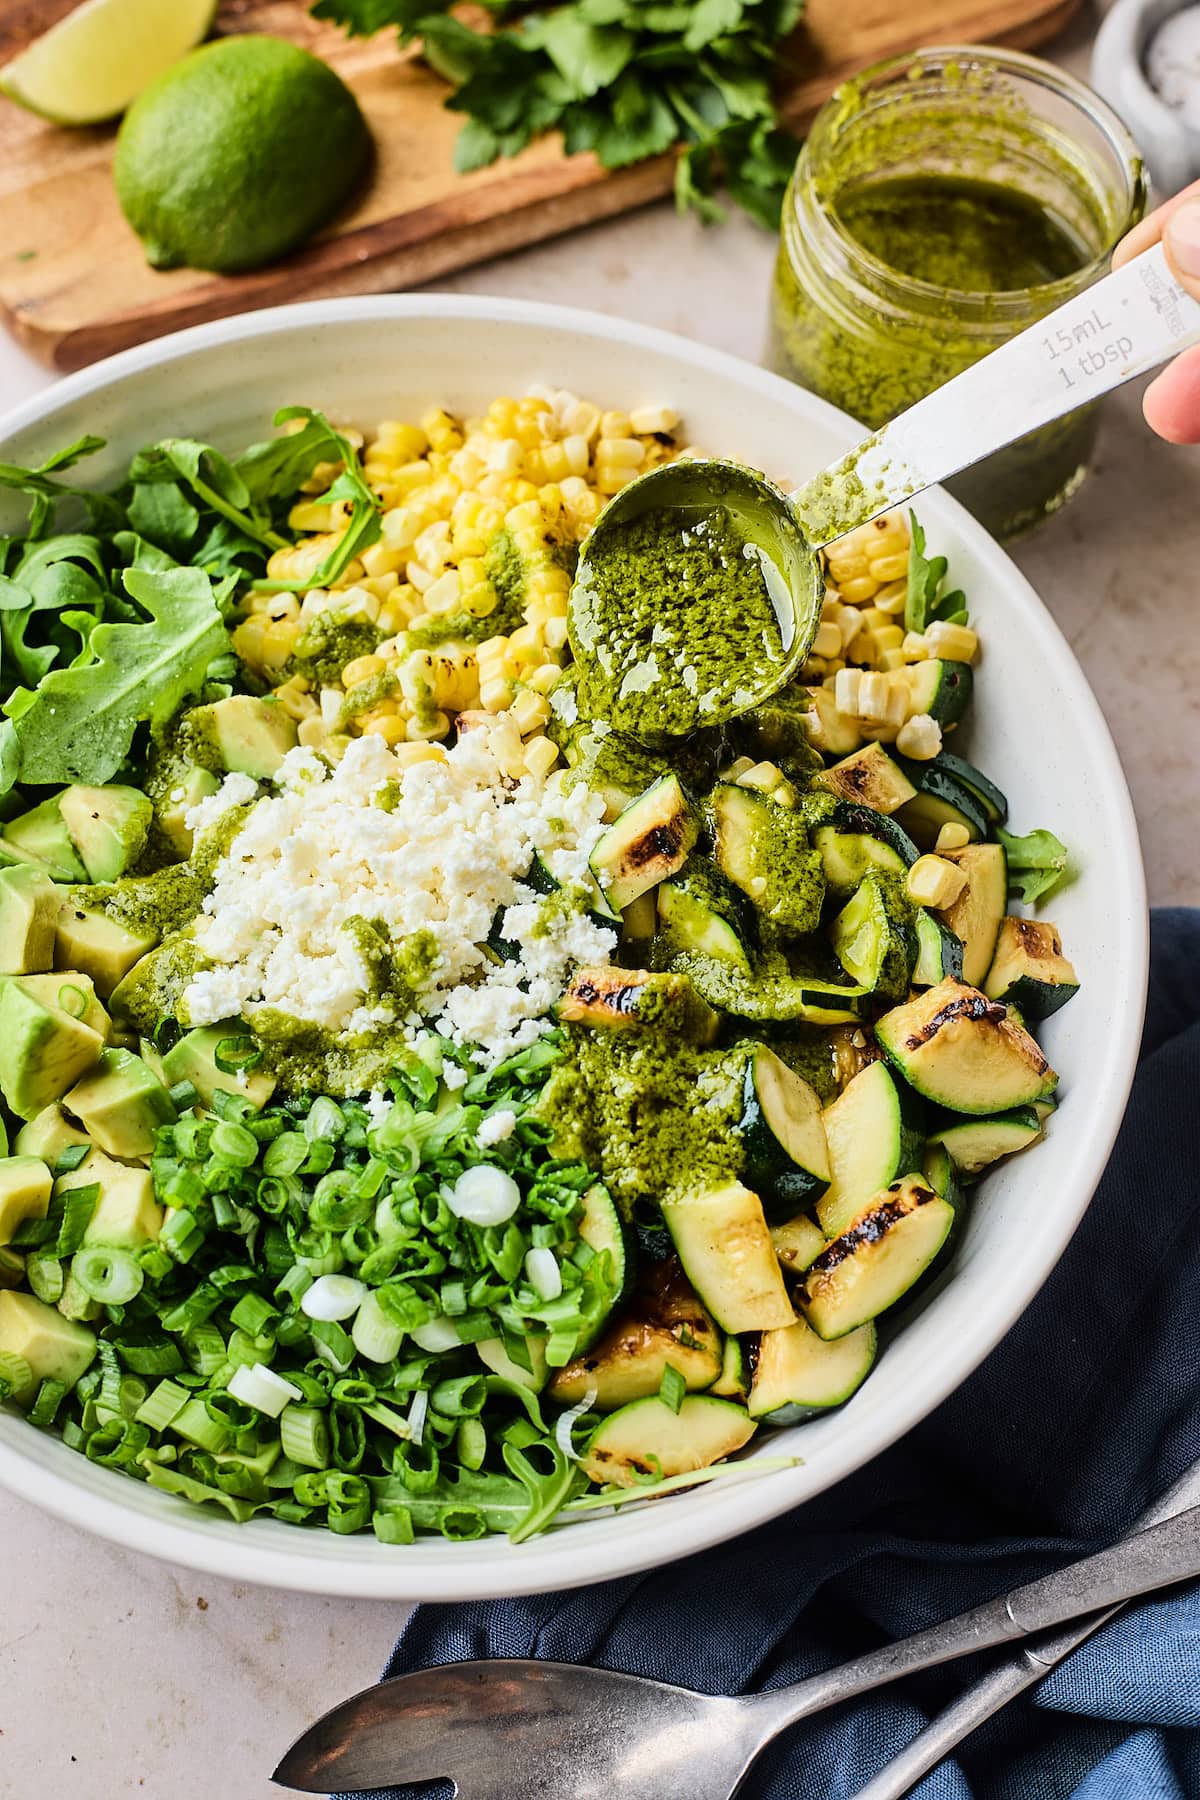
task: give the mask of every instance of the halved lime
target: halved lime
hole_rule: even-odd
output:
[[[217,6],[214,0],[85,0],[0,72],[0,92],[40,115],[63,125],[88,125],[116,117],[152,80],[206,37]]]

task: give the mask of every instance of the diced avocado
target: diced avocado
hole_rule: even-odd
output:
[[[184,1080],[192,1082],[204,1107],[211,1107],[214,1093],[219,1090],[226,1091],[248,1101],[257,1110],[261,1110],[272,1096],[276,1085],[275,1077],[263,1068],[243,1073],[219,1070],[216,1059],[218,1047],[232,1036],[244,1035],[244,1027],[218,1024],[194,1029],[181,1038],[162,1059],[163,1078],[170,1086]]]
[[[91,1363],[96,1352],[96,1340],[93,1333],[84,1326],[67,1319],[58,1311],[26,1293],[0,1290],[0,1351],[20,1357],[28,1364],[35,1381],[57,1380],[72,1388]]]
[[[51,1172],[44,1161],[30,1155],[17,1155],[0,1160],[0,1245],[9,1244],[19,1225],[28,1219],[41,1219],[46,1217],[52,1186]]]
[[[696,843],[700,824],[676,775],[663,776],[627,807],[597,843],[591,857],[591,868],[611,905],[621,909],[681,868]]]
[[[60,796],[60,811],[91,882],[113,882],[133,867],[144,849],[153,814],[152,802],[142,791],[129,785],[112,784],[103,786],[71,785]]]
[[[3,828],[2,837],[19,855],[23,853],[45,868],[53,880],[65,882],[86,881],[87,872],[74,844],[60,808],[60,796],[55,795],[29,811],[9,821]]]
[[[172,784],[166,796],[157,803],[155,810],[158,825],[173,850],[182,858],[191,857],[194,846],[194,835],[186,823],[186,814],[202,800],[217,792],[220,783],[213,771],[192,764],[180,779]]]
[[[1005,1007],[966,984],[949,977],[878,1019],[875,1028],[877,1039],[891,1063],[919,1093],[955,1112],[986,1116],[1047,1098],[1057,1085],[1057,1076],[1033,1038],[1009,1018]]]
[[[996,948],[984,988],[989,997],[1005,1001],[1010,1007],[1019,1006],[1031,1017],[1043,1018],[1058,1010],[1078,991],[1079,981],[1072,963],[1063,956],[1061,937],[1053,923],[1009,916],[1001,922]]]
[[[100,1055],[104,1041],[101,1032],[56,1006],[27,991],[21,983],[42,977],[5,977],[0,980],[0,1095],[20,1118],[31,1119],[63,1094]]]
[[[101,1190],[98,1203],[83,1238],[84,1243],[136,1249],[158,1237],[163,1223],[163,1210],[155,1200],[150,1170],[112,1160],[98,1150],[91,1150],[75,1170],[57,1178],[53,1191],[55,1196],[75,1188],[97,1184]]]
[[[882,814],[890,815],[915,797],[918,790],[878,742],[872,742],[855,751],[816,777],[814,784],[828,789],[846,800],[863,804]]]
[[[256,780],[270,779],[275,775],[283,758],[297,744],[297,725],[277,702],[242,694],[237,694],[192,710],[187,716],[187,735],[193,742],[206,739],[225,771],[245,774]]]
[[[0,974],[25,974],[51,969],[54,958],[55,922],[60,898],[49,875],[29,864],[0,868]]]
[[[655,973],[604,966],[577,970],[556,1008],[558,1017],[566,1023],[616,1030],[650,1026],[673,1033],[695,1043],[710,1044],[717,1035],[719,1016],[696,992],[688,976],[681,973]]]
[[[806,820],[796,811],[755,790],[724,781],[714,788],[710,800],[715,862],[729,881],[742,891],[762,914],[790,933],[801,935],[817,930],[825,891],[821,854],[810,848]]]
[[[90,1142],[86,1134],[65,1117],[60,1104],[56,1102],[47,1106],[17,1132],[13,1147],[16,1155],[37,1157],[53,1168],[62,1151],[74,1145],[86,1144]]]
[[[573,1405],[593,1390],[595,1410],[609,1412],[633,1400],[658,1394],[667,1365],[676,1369],[690,1390],[707,1389],[722,1371],[722,1342],[719,1330],[683,1275],[678,1259],[672,1257],[645,1270],[631,1306],[588,1351],[552,1374],[549,1390],[552,1399],[563,1405]]]
[[[149,1156],[153,1152],[157,1127],[174,1122],[176,1114],[169,1092],[139,1057],[125,1049],[105,1049],[94,1068],[65,1095],[63,1103],[67,1111],[80,1120],[94,1143],[111,1155],[127,1159]]]
[[[197,973],[210,966],[195,941],[191,925],[171,933],[132,966],[113,990],[109,998],[114,1016],[133,1022],[140,1031],[150,1034],[164,1013],[179,1017],[183,993]]]
[[[742,1406],[707,1394],[686,1394],[677,1412],[656,1396],[633,1401],[607,1417],[597,1429],[582,1460],[584,1471],[597,1484],[629,1487],[647,1479],[660,1479],[710,1466],[744,1446],[757,1428]]]
[[[49,973],[24,976],[16,978],[20,987],[27,993],[47,1005],[54,1006],[106,1038],[112,1025],[109,1014],[97,996],[92,978],[80,969],[68,968]]]
[[[107,997],[138,960],[155,947],[157,936],[132,931],[114,919],[76,905],[68,895],[59,902],[55,932],[55,959],[61,967],[80,970],[89,976],[100,994]]]

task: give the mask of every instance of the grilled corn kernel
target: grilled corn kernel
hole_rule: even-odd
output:
[[[531,739],[525,746],[525,767],[527,772],[535,777],[544,779],[557,762],[559,753],[557,746],[544,736],[539,736]]]
[[[877,653],[877,662],[880,669],[885,672],[891,672],[905,667],[905,661],[902,650],[898,647],[887,649]]]
[[[430,761],[445,761],[445,752],[440,743],[430,741],[414,742],[397,744],[394,751],[396,761],[404,770],[418,763]]]
[[[966,827],[956,822],[948,822],[940,828],[935,845],[935,851],[941,852],[963,848],[971,841],[969,832]]]
[[[919,904],[939,909],[952,905],[959,897],[966,885],[967,879],[965,872],[956,865],[937,855],[928,854],[920,856],[906,874],[906,890],[910,899]]]
[[[342,672],[342,685],[347,693],[356,686],[386,672],[387,664],[379,655],[369,654],[355,659],[346,664]]]
[[[869,565],[869,572],[875,581],[881,585],[903,578],[907,573],[908,556],[906,551],[897,551],[871,558]]]
[[[904,633],[900,628],[894,625],[889,624],[877,629],[873,632],[875,650],[877,657],[886,651],[899,650],[903,644]]]
[[[907,599],[907,580],[897,580],[889,583],[879,589],[874,597],[874,606],[894,620],[904,613]]]
[[[973,662],[978,650],[978,635],[969,627],[936,620],[926,628],[926,636],[932,656],[969,663]]]
[[[930,760],[938,754],[942,745],[942,733],[940,725],[928,714],[917,714],[902,724],[897,732],[896,745],[899,752],[916,760]]]
[[[888,716],[888,699],[890,687],[886,677],[882,673],[868,672],[861,677],[858,693],[858,715],[866,720],[884,722]]]
[[[928,640],[924,635],[919,633],[907,632],[902,641],[902,650],[906,662],[911,663],[927,660],[930,655],[930,648]]]
[[[523,735],[528,735],[544,726],[550,715],[550,709],[545,697],[527,687],[515,695],[510,711]]]
[[[629,416],[630,427],[635,435],[656,435],[673,433],[680,423],[679,415],[672,409],[667,407],[646,406],[632,410]]]
[[[829,658],[839,655],[843,646],[842,634],[839,625],[832,621],[823,621],[818,628],[813,641],[812,651],[815,656],[822,658]]]
[[[394,714],[373,719],[363,727],[363,735],[379,736],[386,743],[392,746],[405,742],[407,734],[407,727],[404,719]]]
[[[480,702],[483,709],[490,713],[496,714],[506,710],[512,699],[514,690],[511,681],[500,679],[482,683],[480,690]]]
[[[320,715],[314,714],[299,723],[297,733],[298,742],[303,747],[318,749],[322,747],[328,734]]]

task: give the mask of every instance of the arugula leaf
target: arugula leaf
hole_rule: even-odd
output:
[[[561,130],[566,153],[593,152],[606,168],[620,168],[682,145],[684,152],[675,183],[680,210],[694,209],[706,223],[724,216],[715,192],[722,181],[734,199],[762,224],[775,229],[798,146],[780,127],[772,96],[780,46],[801,16],[803,0],[573,0],[554,6],[483,0],[499,23],[495,30],[475,30],[449,13],[450,0],[316,0],[314,13],[361,35],[394,23],[404,44],[420,40],[425,59],[455,87],[445,104],[467,117],[455,149],[455,167],[465,172],[517,154],[540,133]]]
[[[1069,854],[1065,845],[1049,830],[1041,828],[1021,836],[997,828],[995,835],[1005,850],[1009,879],[1009,893],[1018,895],[1028,904],[1034,904],[1057,889],[1069,876]]]
[[[943,596],[940,591],[948,569],[948,561],[944,556],[926,557],[926,535],[915,514],[910,510],[911,541],[908,562],[905,610],[905,626],[908,631],[919,634],[934,620],[966,623],[968,616],[963,591],[957,590]]]
[[[355,558],[379,539],[381,532],[381,506],[377,496],[366,481],[353,446],[319,411],[304,407],[289,407],[275,415],[276,426],[297,418],[317,423],[324,433],[330,456],[316,460],[340,460],[342,469],[324,495],[318,497],[318,503],[350,502],[351,516],[343,535],[316,571],[308,577],[292,580],[264,577],[253,582],[253,588],[266,591],[299,591],[332,585]]]
[[[138,723],[165,724],[188,695],[200,687],[210,662],[228,649],[228,639],[208,576],[198,569],[153,570],[126,569],[123,580],[127,592],[150,617],[141,623],[103,621],[92,630],[88,646],[91,658],[86,665],[50,671],[27,701],[19,688],[3,708],[15,725],[21,781],[35,784],[106,783],[126,761]]]

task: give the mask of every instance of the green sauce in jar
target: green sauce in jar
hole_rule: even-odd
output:
[[[874,430],[1085,288],[1106,270],[1109,251],[1143,211],[1144,185],[1135,149],[1115,116],[1081,84],[1033,58],[999,50],[928,50],[880,65],[840,88],[815,120],[788,193],[771,306],[768,362]],[[1039,522],[1072,495],[1085,474],[1098,423],[1095,406],[1074,412],[1009,447],[948,485],[997,535],[1010,536]]]

